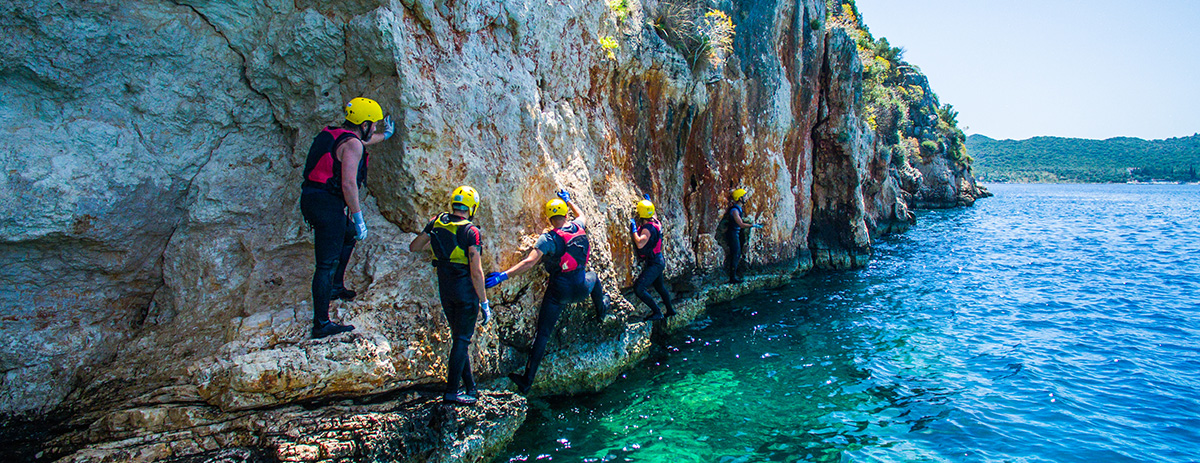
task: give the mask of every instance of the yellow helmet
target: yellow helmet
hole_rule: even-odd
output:
[[[545,216],[547,219],[558,216],[566,216],[569,208],[564,200],[556,198],[546,203],[545,208]]]
[[[732,192],[732,200],[737,201],[741,199],[747,194],[747,190],[740,188],[738,188]]]
[[[647,219],[652,218],[655,214],[655,207],[651,201],[647,200],[640,200],[636,205],[637,214],[639,218]]]
[[[380,106],[376,101],[367,98],[360,97],[352,99],[345,107],[346,115],[345,119],[351,123],[356,125],[360,125],[365,121],[375,122],[383,119],[384,115]]]
[[[463,185],[457,188],[451,193],[450,207],[453,211],[456,205],[460,205],[467,208],[470,216],[474,216],[479,206],[479,200],[478,193],[473,187]]]

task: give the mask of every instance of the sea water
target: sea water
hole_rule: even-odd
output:
[[[527,422],[497,461],[652,462],[855,461],[1168,462],[1200,461],[1200,186],[1072,185],[992,185],[995,195],[971,208],[920,212],[917,225],[907,233],[877,240],[869,267],[846,272],[814,272],[778,289],[762,291],[709,309],[707,316],[659,343],[653,356],[599,394],[533,400]]]

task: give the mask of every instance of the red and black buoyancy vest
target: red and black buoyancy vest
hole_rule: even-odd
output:
[[[639,260],[646,260],[662,253],[662,237],[661,224],[658,220],[651,218],[639,228],[639,233],[644,229],[650,231],[650,238],[643,247],[636,249],[636,253]]]
[[[575,223],[568,223],[565,227],[548,231],[547,235],[555,244],[556,254],[548,257],[544,262],[547,272],[553,275],[572,272],[585,268],[587,260],[590,254],[590,242],[586,233],[586,228]]]
[[[323,189],[339,197],[342,196],[341,176],[342,164],[337,158],[336,151],[339,145],[352,138],[358,139],[358,135],[351,131],[335,127],[326,127],[315,137],[307,157],[303,186]],[[366,178],[369,156],[364,147],[364,151],[359,163],[356,181],[359,187],[363,186]]]

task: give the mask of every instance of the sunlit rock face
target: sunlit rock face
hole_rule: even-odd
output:
[[[601,321],[584,305],[565,311],[534,393],[571,393],[602,388],[650,349],[650,327],[625,323],[645,309],[623,297],[638,273],[626,229],[634,201],[649,193],[665,225],[668,275],[688,314],[698,314],[705,302],[725,299],[812,267],[847,268],[865,264],[874,235],[903,229],[913,220],[908,208],[968,204],[978,195],[970,171],[942,161],[900,170],[875,153],[871,131],[860,118],[861,66],[846,33],[824,28],[825,1],[733,1],[722,6],[737,27],[731,51],[721,63],[687,56],[657,24],[669,2],[633,0],[621,16],[604,2],[436,1],[59,1],[19,0],[0,6],[0,119],[7,131],[0,141],[5,167],[0,179],[0,300],[7,308],[0,324],[0,414],[12,422],[73,418],[80,428],[116,410],[189,404],[218,415],[431,386],[442,381],[450,338],[427,255],[407,253],[407,244],[433,214],[445,209],[449,190],[464,183],[479,189],[483,203],[475,220],[484,232],[485,269],[502,269],[520,260],[546,226],[540,210],[556,189],[569,189],[588,218],[593,247],[590,264],[615,302],[613,314]],[[360,298],[334,304],[334,318],[357,325],[355,333],[308,341],[313,243],[298,208],[300,175],[311,139],[322,126],[340,121],[343,102],[360,95],[378,100],[397,121],[397,137],[370,148],[371,165],[364,203],[370,235],[356,250],[346,278]],[[473,354],[475,372],[488,380],[523,366],[545,281],[537,270],[489,292],[497,319],[477,332]],[[745,260],[765,279],[738,287],[720,286],[725,246],[717,231],[731,188],[749,188],[747,218],[766,225],[751,236]],[[126,437],[95,428],[67,442],[79,446]]]

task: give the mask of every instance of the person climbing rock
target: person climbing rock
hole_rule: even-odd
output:
[[[482,240],[479,229],[471,222],[480,204],[478,192],[470,186],[460,186],[451,193],[450,204],[451,212],[439,214],[431,219],[420,234],[409,244],[411,252],[432,251],[433,261],[437,273],[439,293],[444,313],[451,328],[452,342],[447,374],[447,388],[442,402],[470,405],[476,403],[478,395],[469,360],[469,348],[478,315],[482,313],[481,325],[486,325],[491,317],[490,304],[486,297],[481,259]],[[463,390],[459,390],[460,380]]]
[[[486,287],[490,288],[499,285],[510,277],[526,272],[541,262],[549,274],[548,284],[538,313],[537,330],[524,375],[510,374],[509,378],[515,383],[521,393],[528,393],[564,305],[581,301],[590,296],[597,312],[598,319],[603,319],[608,307],[607,299],[595,273],[586,271],[586,266],[590,251],[590,245],[586,231],[586,218],[570,198],[570,193],[561,189],[557,194],[558,198],[545,203],[545,216],[553,228],[539,237],[534,247],[524,259],[504,272],[492,272],[487,276]],[[567,220],[568,210],[576,216],[574,220]]]
[[[644,321],[656,321],[675,315],[670,295],[665,286],[664,278],[665,260],[662,254],[662,227],[656,216],[655,207],[646,194],[646,198],[636,203],[636,219],[630,219],[630,231],[636,247],[636,256],[643,266],[641,273],[635,281],[634,290],[636,296],[653,311]],[[666,310],[665,316],[653,300],[647,288],[652,285],[661,298]]]
[[[325,127],[314,139],[308,154],[304,171],[300,204],[304,219],[314,231],[315,270],[312,281],[313,323],[311,334],[313,339],[353,330],[354,326],[335,323],[329,320],[329,306],[332,299],[353,300],[357,294],[344,286],[344,272],[356,242],[366,238],[367,230],[360,203],[360,188],[365,184],[369,155],[364,147],[390,138],[395,131],[390,116],[385,117],[379,104],[373,100],[361,97],[352,99],[345,107],[345,120],[340,127]]]
[[[743,221],[745,198],[747,194],[747,190],[739,188],[731,192],[732,203],[726,212],[725,219],[726,226],[725,237],[729,250],[726,265],[730,283],[738,283],[742,281],[738,273],[742,258],[742,243],[741,238],[745,229],[762,228],[762,224],[755,224]]]

